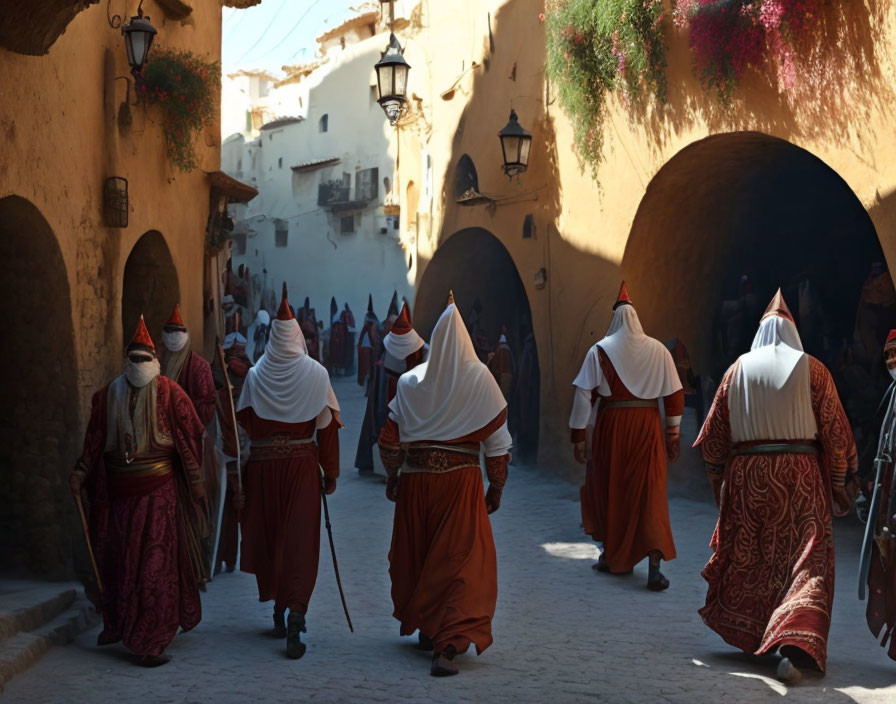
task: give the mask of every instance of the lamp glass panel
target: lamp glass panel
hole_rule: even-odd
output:
[[[397,65],[395,68],[395,89],[393,94],[402,96],[406,95],[407,89],[408,67],[407,65]]]
[[[131,51],[132,57],[134,62],[134,66],[138,69],[142,67],[145,61],[147,50],[147,33],[140,31],[134,31],[127,34],[132,46]]]
[[[504,149],[505,163],[515,163],[519,161],[520,138],[517,136],[502,136],[502,142]]]
[[[385,64],[378,67],[379,88],[380,98],[391,95],[394,95],[393,84],[394,73],[392,64]]]
[[[531,137],[525,137],[521,139],[520,150],[520,154],[519,161],[524,165],[528,165],[529,156],[531,145]]]

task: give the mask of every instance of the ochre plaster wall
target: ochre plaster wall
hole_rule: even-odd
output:
[[[126,82],[115,77],[130,76],[122,34],[107,23],[105,2],[80,12],[45,56],[27,56],[0,49],[0,197],[17,196],[35,206],[58,242],[72,305],[64,314],[71,317],[74,333],[73,355],[78,401],[65,429],[66,436],[83,437],[91,394],[122,369],[123,349],[133,330],[122,330],[121,311],[122,280],[126,260],[137,239],[153,229],[163,234],[180,281],[180,301],[185,322],[192,330],[195,349],[203,353],[202,279],[205,229],[209,206],[209,181],[205,172],[217,170],[220,162],[219,127],[215,123],[198,138],[199,169],[183,174],[168,161],[160,116],[154,109],[130,106],[130,127],[119,127],[119,110],[126,97]],[[189,50],[207,60],[218,61],[221,49],[221,6],[209,0],[192,2],[193,12],[183,21],[170,20],[152,0],[145,1],[142,9],[158,30],[155,45]],[[110,229],[103,224],[102,193],[104,178],[115,175],[129,180],[130,223],[126,229]],[[77,456],[62,457],[56,474],[40,485],[57,498],[66,494],[66,477]],[[46,317],[40,309],[30,309],[30,321],[39,326]],[[21,291],[23,307],[31,301],[27,288]],[[33,364],[41,364],[40,349],[35,349]],[[4,335],[16,336],[16,330],[4,330]],[[71,508],[70,498],[58,505]],[[150,331],[157,339],[161,330]]]
[[[629,276],[625,262],[637,261],[639,253],[626,250],[635,217],[654,176],[682,149],[713,134],[754,131],[790,142],[816,156],[842,178],[871,216],[888,262],[896,262],[896,198],[896,134],[892,122],[895,65],[890,50],[896,39],[896,9],[885,3],[838,3],[845,8],[824,22],[827,41],[822,47],[824,71],[813,82],[787,94],[780,94],[769,76],[748,76],[727,109],[702,88],[694,76],[686,32],[670,27],[667,33],[668,104],[627,109],[612,97],[605,125],[605,159],[595,180],[576,154],[570,122],[545,79],[545,28],[538,17],[545,4],[537,0],[459,0],[453,3],[424,3],[421,10],[423,28],[408,40],[407,58],[412,65],[411,92],[417,90],[429,122],[420,132],[425,148],[436,157],[432,227],[417,234],[417,284],[438,246],[461,229],[480,226],[499,237],[515,262],[529,297],[541,366],[541,459],[564,473],[571,468],[566,425],[572,393],[571,382],[588,347],[604,334],[621,278]],[[671,223],[655,235],[679,243],[684,258],[656,265],[683,268],[676,289],[657,293],[661,280],[639,270],[631,283],[633,299],[686,298],[703,285],[688,278],[687,257],[721,256],[726,244],[720,240],[717,252],[694,250],[682,223]],[[511,183],[500,173],[501,154],[496,132],[505,124],[512,104],[522,124],[534,134],[529,171]],[[454,167],[465,152],[476,162],[481,190],[498,200],[493,206],[461,207],[454,202]],[[713,169],[699,162],[675,178],[680,197],[700,209],[701,183]],[[647,332],[662,338],[676,332],[663,322],[664,310],[640,309]],[[402,142],[402,181],[420,180],[420,159],[406,159]],[[536,237],[522,239],[522,222],[529,212],[535,217]],[[547,271],[547,285],[538,291],[533,274],[543,266]],[[834,244],[849,246],[849,232]]]

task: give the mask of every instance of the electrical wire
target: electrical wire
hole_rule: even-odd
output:
[[[287,4],[288,0],[283,0],[274,14],[270,22],[257,39],[243,55],[237,60],[236,65],[240,64],[262,41],[275,22],[280,13]]]

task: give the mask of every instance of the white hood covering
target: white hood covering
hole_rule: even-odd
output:
[[[587,391],[597,388],[601,396],[611,396],[610,387],[600,368],[598,350],[602,349],[608,357],[623,384],[636,397],[642,399],[655,399],[668,396],[682,389],[682,385],[672,357],[667,348],[659,341],[649,337],[644,333],[634,307],[627,304],[617,308],[605,337],[589,349],[580,371],[573,384]]]
[[[403,360],[423,347],[425,342],[413,328],[408,332],[401,335],[396,335],[391,332],[386,335],[383,342],[385,348],[387,352],[397,359]]]
[[[498,416],[507,404],[496,382],[487,367],[479,361],[464,323],[455,305],[451,304],[444,310],[433,331],[428,361],[403,374],[398,381],[397,392],[389,407],[398,425],[402,442],[413,442],[425,440],[446,441],[463,437],[481,429]]]
[[[251,406],[257,415],[264,419],[292,423],[302,423],[316,418],[327,408],[338,412],[339,405],[324,367],[308,356],[304,337],[296,320],[273,320],[269,341],[264,354],[256,365],[250,368],[245,380],[237,407],[238,411]]]
[[[817,425],[811,401],[810,358],[804,353],[796,326],[786,318],[777,315],[768,317],[761,321],[750,352],[742,355],[732,367],[728,397],[728,402],[732,441],[737,442],[764,440],[811,440],[817,435]]]

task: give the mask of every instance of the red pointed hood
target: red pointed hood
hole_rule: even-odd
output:
[[[794,321],[792,314],[784,299],[780,288],[779,288],[763,315],[761,319],[762,320],[772,316],[779,316],[784,318],[793,323]]]
[[[155,347],[147,329],[144,320],[142,313],[140,319],[133,337],[127,346],[127,352],[138,350],[148,351],[155,355]]]
[[[287,284],[284,281],[282,288],[282,298],[276,319],[284,321],[293,320],[294,316],[288,302]]]
[[[621,285],[617,299],[612,309],[615,310],[623,305],[633,305],[628,293],[627,288],[625,281],[623,281]]]
[[[171,315],[164,325],[164,329],[170,331],[186,331],[186,327],[182,320],[179,308],[179,304],[175,304]]]
[[[884,349],[888,350],[896,347],[896,330],[891,330],[886,340]]]
[[[398,317],[393,324],[390,331],[394,335],[405,335],[412,331],[412,327],[409,308],[406,302],[405,302]]]

